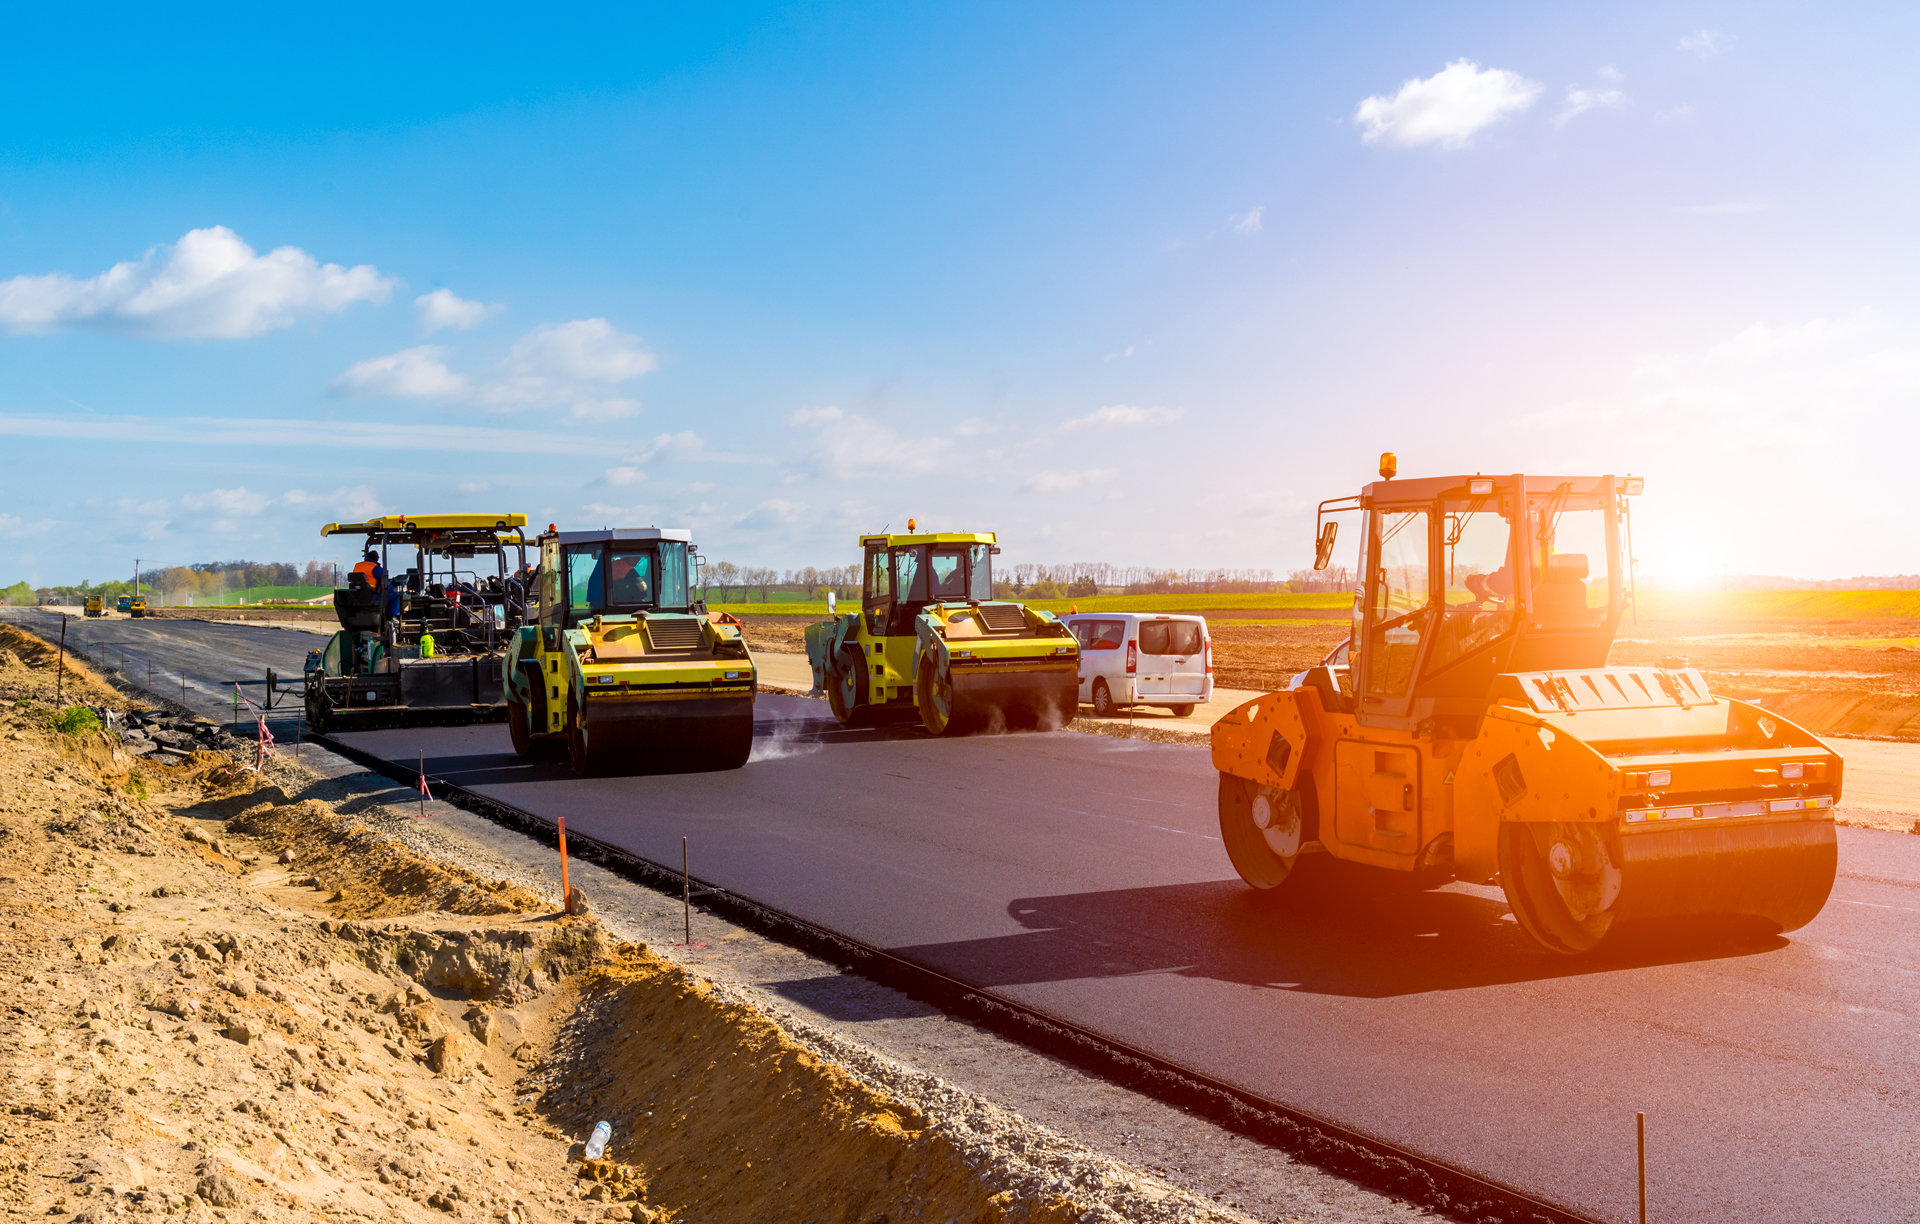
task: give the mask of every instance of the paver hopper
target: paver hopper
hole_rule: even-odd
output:
[[[911,533],[863,537],[863,608],[807,627],[805,639],[816,692],[824,690],[836,719],[845,726],[882,710],[917,711],[927,731],[941,736],[997,727],[1063,725],[1077,710],[1078,642],[1052,614],[993,598],[991,557],[997,550],[993,533]]]
[[[389,515],[359,523],[326,524],[321,536],[360,535],[377,560],[358,565],[332,597],[340,630],[307,658],[304,705],[309,723],[319,731],[498,720],[506,713],[502,676],[507,644],[525,616],[527,571],[520,529],[527,522],[524,514]],[[410,563],[410,567],[396,574],[389,565]]]
[[[1675,658],[1658,667],[1607,666],[1628,586],[1629,499],[1642,485],[1633,477],[1466,476],[1396,481],[1392,456],[1383,456],[1382,479],[1355,496],[1322,503],[1317,565],[1324,568],[1338,527],[1329,514],[1358,511],[1363,535],[1351,641],[1325,664],[1226,715],[1211,733],[1223,842],[1238,873],[1254,888],[1285,887],[1304,857],[1316,853],[1417,876],[1425,883],[1500,881],[1519,925],[1545,948],[1580,954],[1635,923],[1727,917],[1792,931],[1823,908],[1837,873],[1833,808],[1841,793],[1842,759],[1812,734],[1762,707],[1712,694],[1700,672]]]
[[[739,625],[730,616],[711,616],[689,595],[697,554],[688,531],[652,527],[561,533],[551,526],[540,538],[535,612],[514,637],[508,651],[508,720],[515,751],[528,756],[544,745],[563,749],[577,774],[662,768],[740,768],[751,756],[756,669]]]

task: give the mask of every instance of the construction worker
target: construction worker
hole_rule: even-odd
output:
[[[352,582],[351,574],[359,574],[368,587],[377,587],[377,576],[381,571],[378,561],[377,553],[370,549],[365,552],[364,559],[353,567],[349,579],[349,586]]]
[[[435,657],[436,651],[436,645],[435,640],[430,630],[423,630],[419,640],[420,655],[422,659]]]

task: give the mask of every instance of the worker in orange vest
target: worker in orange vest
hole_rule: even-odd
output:
[[[365,559],[352,568],[351,573],[361,575],[367,586],[371,588],[377,586],[376,572],[379,568],[376,551],[368,550],[365,554]],[[351,576],[348,581],[351,585]]]

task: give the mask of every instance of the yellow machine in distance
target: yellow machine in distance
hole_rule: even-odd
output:
[[[887,708],[918,713],[928,732],[943,736],[1002,726],[1060,725],[1072,720],[1077,710],[1079,649],[1077,639],[1050,613],[993,598],[992,557],[998,550],[994,533],[915,533],[910,519],[908,533],[862,537],[863,608],[807,627],[804,636],[816,690],[825,692],[835,718],[844,726]]]
[[[1627,595],[1628,500],[1642,484],[1634,477],[1465,476],[1395,481],[1392,456],[1383,456],[1382,481],[1322,505],[1315,567],[1325,568],[1338,528],[1327,516],[1349,510],[1361,515],[1360,582],[1349,643],[1284,689],[1233,709],[1211,732],[1223,843],[1238,874],[1257,889],[1285,887],[1304,856],[1316,853],[1418,877],[1423,883],[1500,881],[1520,927],[1550,951],[1580,954],[1634,922],[1733,917],[1788,931],[1807,924],[1824,907],[1838,868],[1833,808],[1841,793],[1842,759],[1811,733],[1755,705],[1713,695],[1699,671],[1676,659],[1661,667],[1608,667],[1608,656]]]
[[[93,618],[105,616],[103,595],[95,594],[86,595],[84,600],[83,611],[85,617]]]

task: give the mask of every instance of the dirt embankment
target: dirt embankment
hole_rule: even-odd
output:
[[[8,637],[0,650],[0,952],[0,1140],[0,1202],[15,1215],[91,1222],[162,1213],[198,1220],[485,1219],[514,1224],[596,1220],[794,1219],[1015,1221],[1245,1219],[883,1059],[775,1020],[638,945],[617,943],[593,917],[564,917],[527,890],[427,859],[303,791],[303,770],[271,761],[264,775],[207,750],[175,762],[137,759],[79,715],[57,730],[50,660],[34,640]],[[64,698],[121,713],[128,703],[79,667]],[[614,1132],[604,1159],[584,1161],[581,1143],[603,1118]]]

